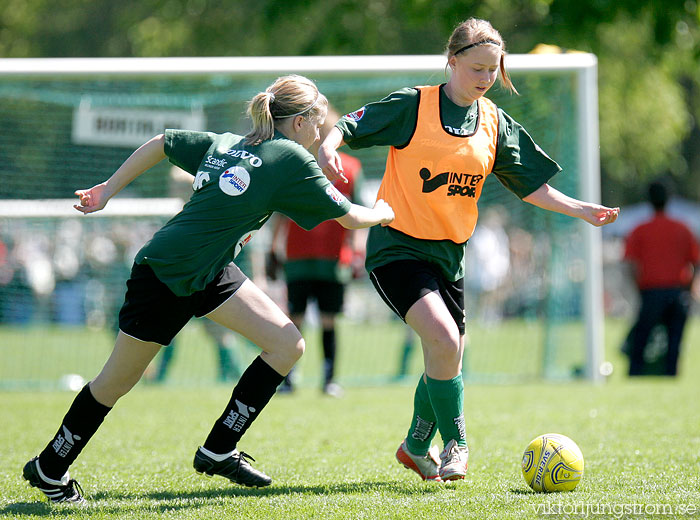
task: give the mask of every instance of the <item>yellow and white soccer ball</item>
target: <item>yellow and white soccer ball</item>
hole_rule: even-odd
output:
[[[537,437],[530,442],[524,453],[522,461],[522,470],[525,480],[534,491],[539,492],[571,491],[577,486],[583,474],[584,468],[584,459],[581,451],[574,441],[564,435],[549,433]]]

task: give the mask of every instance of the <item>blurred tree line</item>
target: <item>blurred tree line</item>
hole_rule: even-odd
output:
[[[696,0],[258,0],[137,0],[4,0],[0,16],[0,57],[87,57],[425,54],[442,53],[449,34],[457,23],[470,16],[488,19],[504,35],[510,53],[527,53],[540,43],[595,53],[598,57],[603,202],[618,205],[641,199],[646,181],[659,176],[670,176],[683,196],[700,200],[700,11]]]

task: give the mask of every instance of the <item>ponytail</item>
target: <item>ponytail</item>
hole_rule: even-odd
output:
[[[250,145],[256,145],[265,140],[271,139],[275,132],[274,121],[271,110],[271,105],[275,98],[274,94],[268,91],[256,94],[249,103],[247,109],[247,113],[251,120],[253,127],[251,131],[246,135],[245,144]]]

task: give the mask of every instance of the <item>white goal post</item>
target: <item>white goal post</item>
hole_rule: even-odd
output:
[[[0,59],[0,77],[15,76],[29,77],[44,76],[74,77],[107,75],[126,77],[147,74],[157,75],[208,74],[293,73],[308,74],[316,72],[344,74],[402,72],[425,72],[443,75],[447,66],[443,55],[406,55],[402,56],[320,56],[298,57],[193,57],[171,58],[82,58]],[[508,55],[506,63],[511,72],[524,71],[565,72],[576,76],[578,136],[578,159],[581,170],[578,183],[581,198],[595,202],[600,201],[600,185],[598,115],[597,60],[594,55],[585,53],[556,54]],[[602,256],[602,242],[600,230],[592,226],[585,225],[585,275],[582,314],[585,322],[586,360],[586,375],[589,380],[599,381],[603,378],[599,369],[604,357]],[[30,201],[43,209],[43,213],[61,214],[69,202],[64,199],[57,208],[43,201]],[[0,216],[12,218],[17,209],[18,201],[0,200]],[[151,208],[170,215],[177,210],[177,202],[154,202]]]

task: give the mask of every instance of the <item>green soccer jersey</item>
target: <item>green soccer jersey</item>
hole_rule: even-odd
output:
[[[401,148],[409,143],[417,124],[419,92],[416,88],[404,88],[341,118],[337,125],[349,147],[357,149],[378,145]],[[502,110],[498,108],[498,139],[495,161],[492,172],[505,187],[521,199],[535,191],[561,169],[557,163],[547,156],[532,139],[525,129]],[[420,259],[436,264],[447,279],[454,281],[464,276],[463,262],[465,251],[465,244],[457,244],[449,240],[424,240],[415,238],[388,227],[376,226],[370,230],[368,239],[366,265],[368,271],[396,260],[407,259]],[[452,102],[444,92],[444,85],[440,89],[440,116],[444,131],[454,135],[472,135],[478,123],[478,105],[476,101],[468,107],[459,106]]]
[[[278,133],[271,139],[254,146],[244,144],[244,137],[229,133],[219,134],[181,130],[167,130],[165,134],[165,152],[172,163],[195,176],[192,195],[181,211],[161,228],[136,256],[136,263],[149,265],[159,279],[177,295],[185,296],[202,289],[236,256],[251,237],[269,218],[275,210],[284,214],[308,230],[325,220],[341,217],[349,211],[351,203],[333,187],[323,174],[312,155],[300,145]]]

